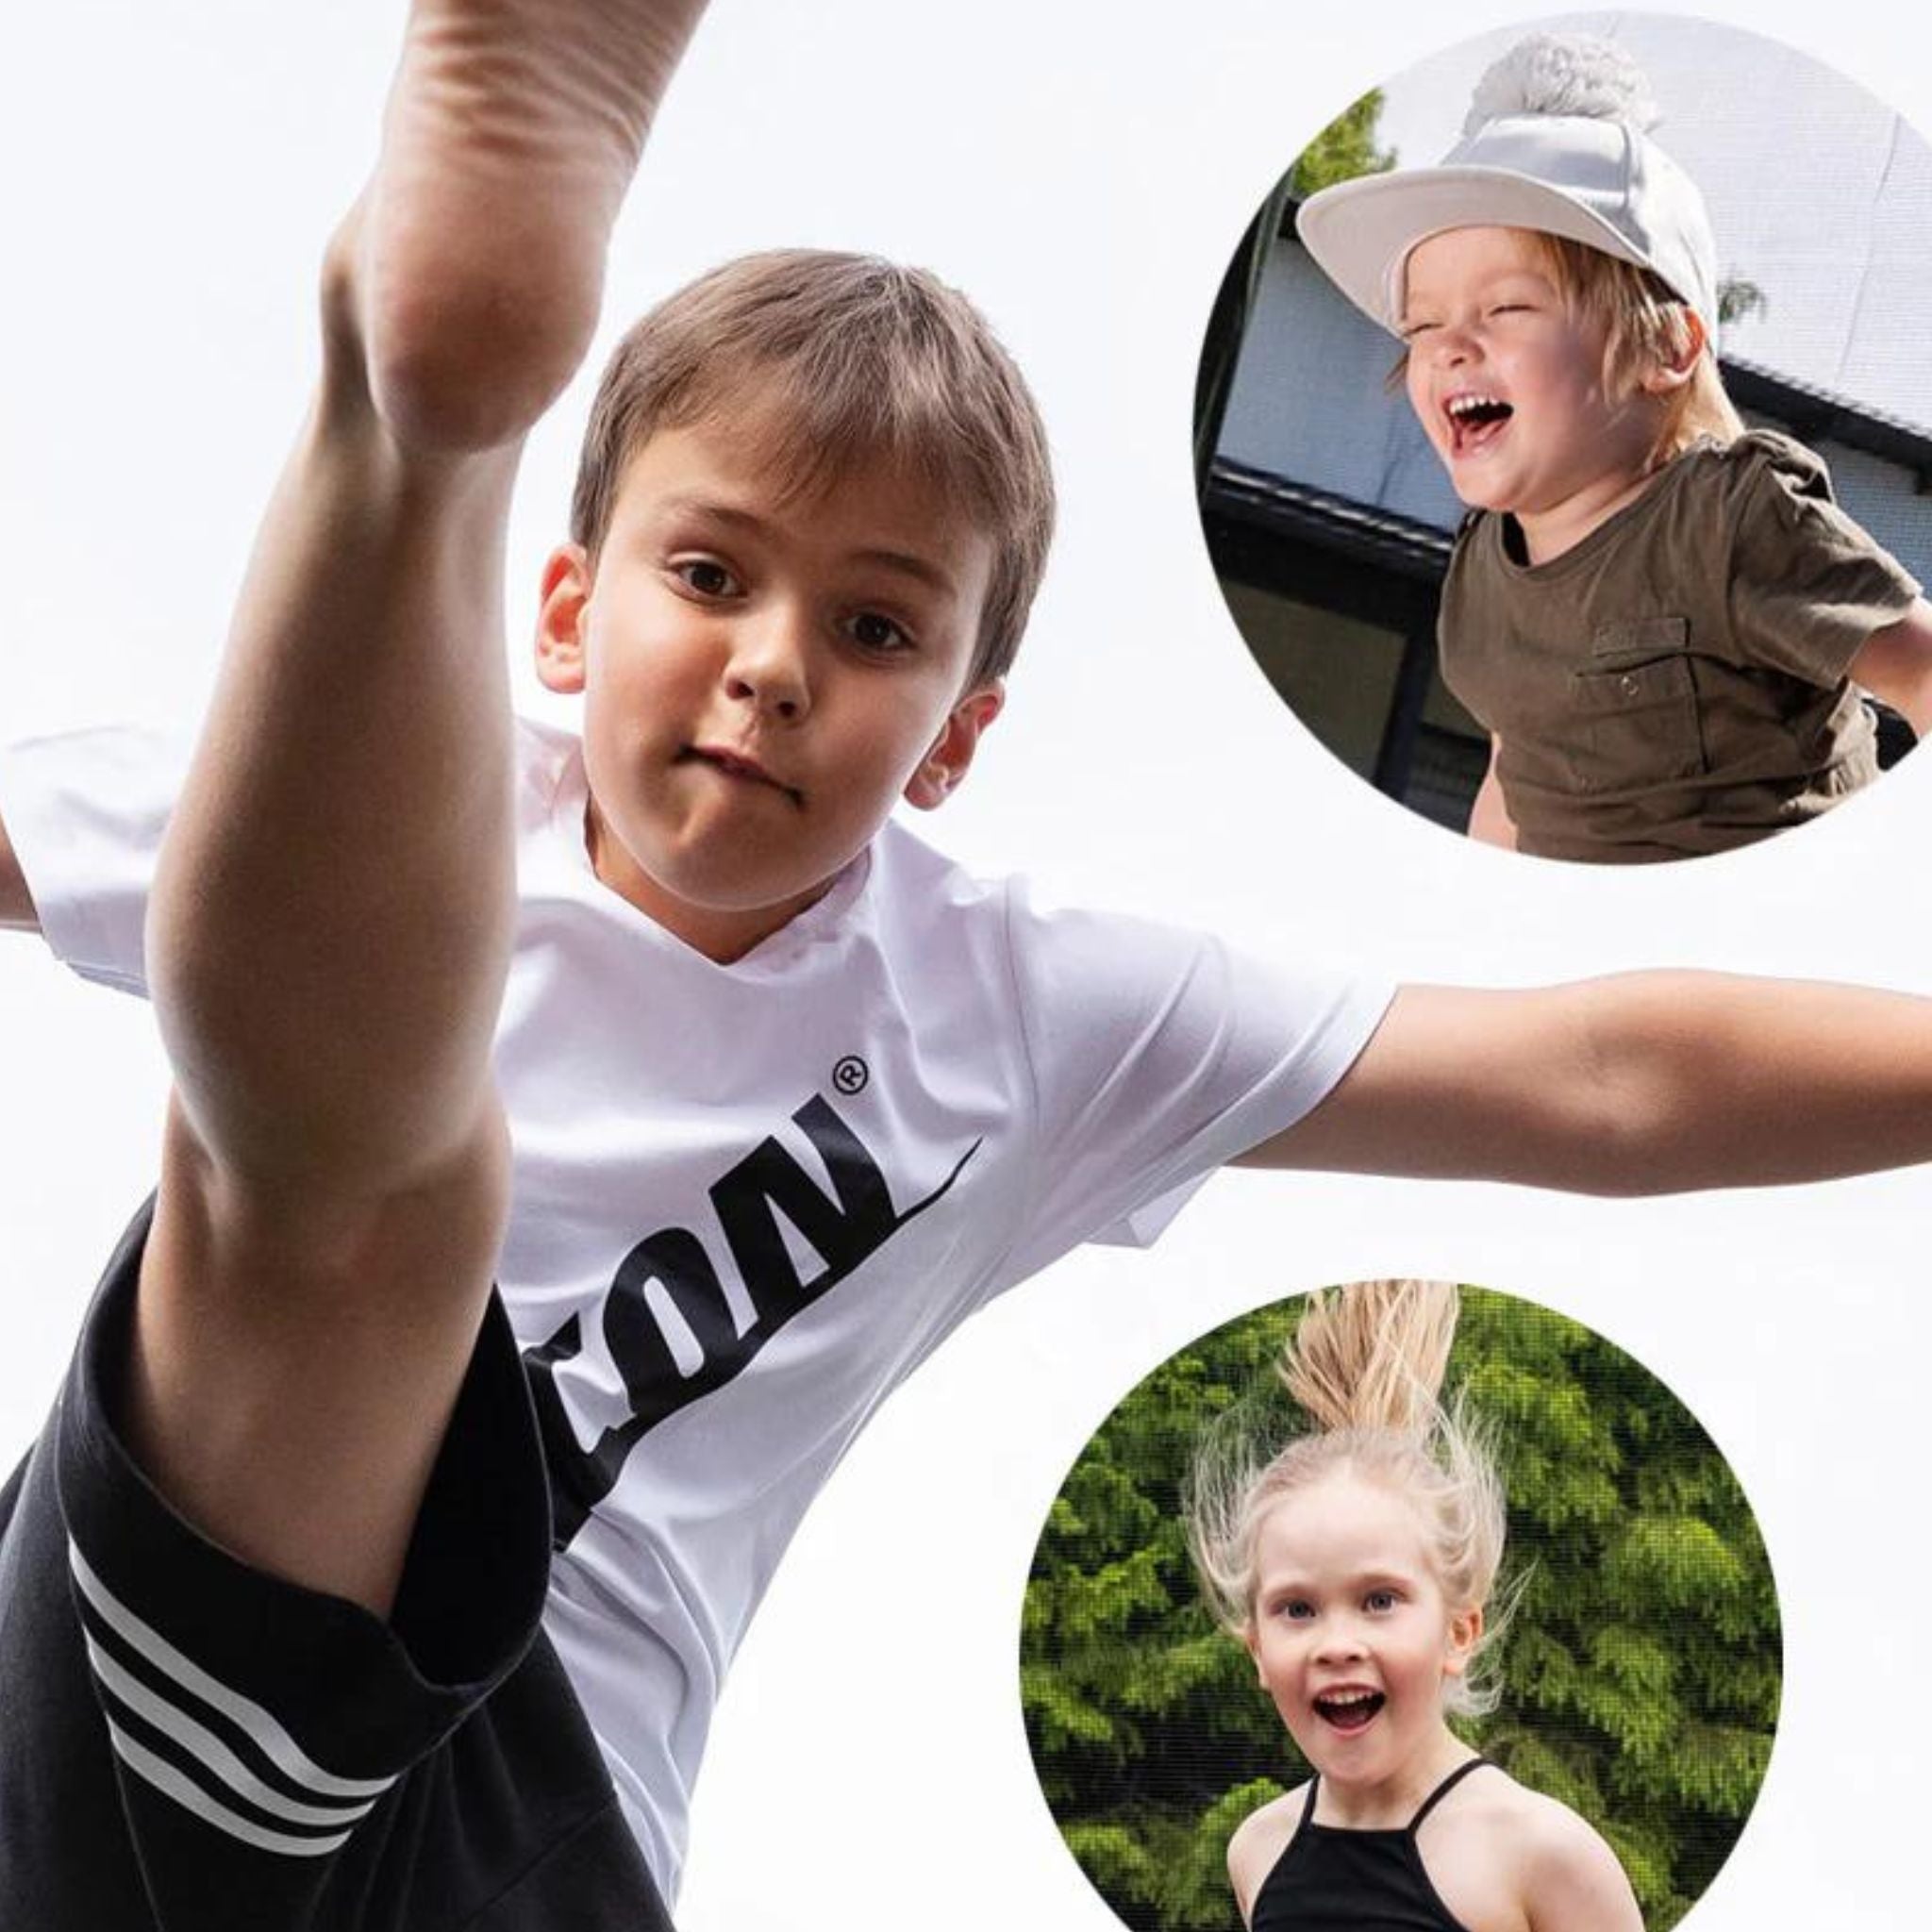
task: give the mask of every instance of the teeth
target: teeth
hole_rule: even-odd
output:
[[[1321,1701],[1339,1707],[1346,1707],[1369,1702],[1377,1694],[1372,1690],[1362,1690],[1325,1693]]]
[[[1446,404],[1446,411],[1454,419],[1462,420],[1480,411],[1500,409],[1507,407],[1500,398],[1483,394],[1466,394],[1454,397]]]

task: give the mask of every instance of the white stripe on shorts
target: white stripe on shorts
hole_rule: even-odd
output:
[[[299,1838],[271,1831],[229,1810],[201,1790],[186,1774],[121,1730],[110,1719],[107,1724],[116,1752],[132,1770],[188,1810],[234,1838],[266,1851],[295,1857],[314,1857],[333,1853],[348,1840],[348,1831],[325,1839]]]
[[[219,1712],[246,1733],[275,1766],[313,1798],[341,1800],[375,1799],[397,1781],[395,1775],[375,1779],[353,1779],[336,1775],[314,1763],[275,1716],[260,1704],[223,1684],[196,1665],[125,1606],[108,1589],[90,1566],[75,1540],[69,1536],[70,1567],[83,1594],[106,1624],[146,1662],[182,1692]],[[183,1723],[203,1729],[193,1719],[184,1717]]]
[[[325,1828],[349,1826],[371,1811],[376,1800],[320,1807],[297,1803],[262,1780],[207,1725],[176,1707],[129,1674],[88,1634],[87,1648],[97,1677],[112,1697],[176,1743],[241,1798],[290,1824]]]

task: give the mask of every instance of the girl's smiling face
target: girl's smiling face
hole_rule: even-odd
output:
[[[1257,1586],[1247,1643],[1262,1683],[1302,1753],[1344,1800],[1388,1794],[1399,1809],[1410,1785],[1429,1780],[1448,1734],[1442,1712],[1444,1680],[1464,1671],[1482,1627],[1481,1609],[1446,1603],[1422,1520],[1413,1504],[1391,1489],[1343,1467],[1274,1503],[1262,1521],[1256,1543]]]
[[[1648,378],[1612,389],[1607,371],[1606,325],[1578,316],[1564,296],[1535,238],[1517,228],[1466,226],[1433,235],[1411,251],[1406,265],[1401,333],[1408,350],[1405,374],[1407,395],[1460,500],[1474,508],[1511,512],[1522,525],[1532,562],[1559,555],[1641,491],[1649,474],[1665,408]]]

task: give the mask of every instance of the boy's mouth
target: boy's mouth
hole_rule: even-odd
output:
[[[752,756],[717,745],[694,744],[686,747],[678,756],[678,762],[692,761],[701,762],[737,780],[771,789],[789,798],[795,805],[803,805],[803,792],[776,777]]]
[[[1513,413],[1513,407],[1496,396],[1471,391],[1453,395],[1441,405],[1448,430],[1451,459],[1473,456],[1492,443]]]
[[[1311,1701],[1315,1713],[1329,1726],[1345,1734],[1358,1732],[1369,1724],[1386,1703],[1386,1696],[1381,1692],[1366,1689],[1347,1689],[1317,1696]]]

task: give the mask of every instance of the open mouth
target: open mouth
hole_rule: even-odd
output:
[[[1497,397],[1479,393],[1464,393],[1450,398],[1442,408],[1449,428],[1451,456],[1457,458],[1474,455],[1495,441],[1513,413],[1513,407]]]
[[[1316,1697],[1312,1701],[1314,1710],[1324,1723],[1344,1734],[1357,1732],[1365,1728],[1384,1706],[1387,1697],[1381,1692],[1366,1690],[1351,1690]]]

